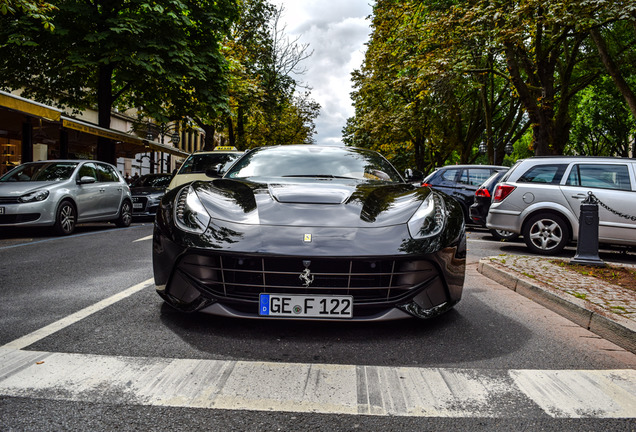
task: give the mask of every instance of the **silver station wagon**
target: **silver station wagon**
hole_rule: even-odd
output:
[[[132,219],[132,203],[130,189],[115,167],[107,163],[89,160],[56,160],[24,163],[0,177],[0,227],[52,226],[57,234],[67,235],[73,232],[77,223],[95,221],[108,221],[122,227],[129,226]]]
[[[532,252],[546,255],[559,253],[570,241],[578,239],[580,207],[590,192],[599,200],[599,243],[636,246],[636,160],[623,158],[579,157],[535,157],[520,161],[508,171],[496,187],[486,223],[488,228],[509,231],[523,235],[525,243]]]

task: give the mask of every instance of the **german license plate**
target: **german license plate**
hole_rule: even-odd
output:
[[[4,214],[5,213],[5,209],[4,207],[0,207],[0,214]]]
[[[133,203],[133,208],[135,209],[139,209],[143,208],[143,203]]]
[[[259,311],[259,315],[264,316],[295,317],[332,318],[352,318],[353,300],[353,296],[320,296],[298,295],[276,294],[260,294]]]

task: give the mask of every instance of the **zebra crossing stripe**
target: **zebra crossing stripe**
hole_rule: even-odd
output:
[[[615,370],[506,370],[367,366],[126,357],[29,351],[5,347],[0,347],[0,396],[72,401],[151,406],[318,413],[387,416],[446,417],[533,418],[550,416],[556,418],[636,418],[636,371],[631,369]]]

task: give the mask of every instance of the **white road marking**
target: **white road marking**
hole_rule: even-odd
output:
[[[151,285],[151,278],[124,291],[0,347],[0,396],[115,404],[241,410],[388,416],[517,418],[527,416],[547,416],[559,418],[636,418],[636,370],[511,370],[427,368],[257,362],[131,357],[28,351],[24,348]]]
[[[6,344],[0,348],[22,349],[54,333],[83,319],[149,286],[153,283],[153,279],[151,278],[129,288],[110,297],[100,301],[79,311],[61,319],[31,333]]]
[[[134,242],[138,242],[152,239],[153,237],[153,235],[150,235],[133,241]]]
[[[499,371],[471,369],[390,367],[342,365],[123,357],[14,350],[2,347],[0,351],[0,395],[8,397],[25,397],[98,403],[239,410],[390,416],[518,418],[525,415],[539,416],[548,415],[555,418],[636,418],[636,370],[560,370],[556,371],[524,370]]]

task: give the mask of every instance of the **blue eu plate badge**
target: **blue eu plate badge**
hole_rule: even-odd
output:
[[[260,297],[260,310],[259,314],[262,315],[269,315],[269,311],[270,297],[268,294],[261,294]]]

